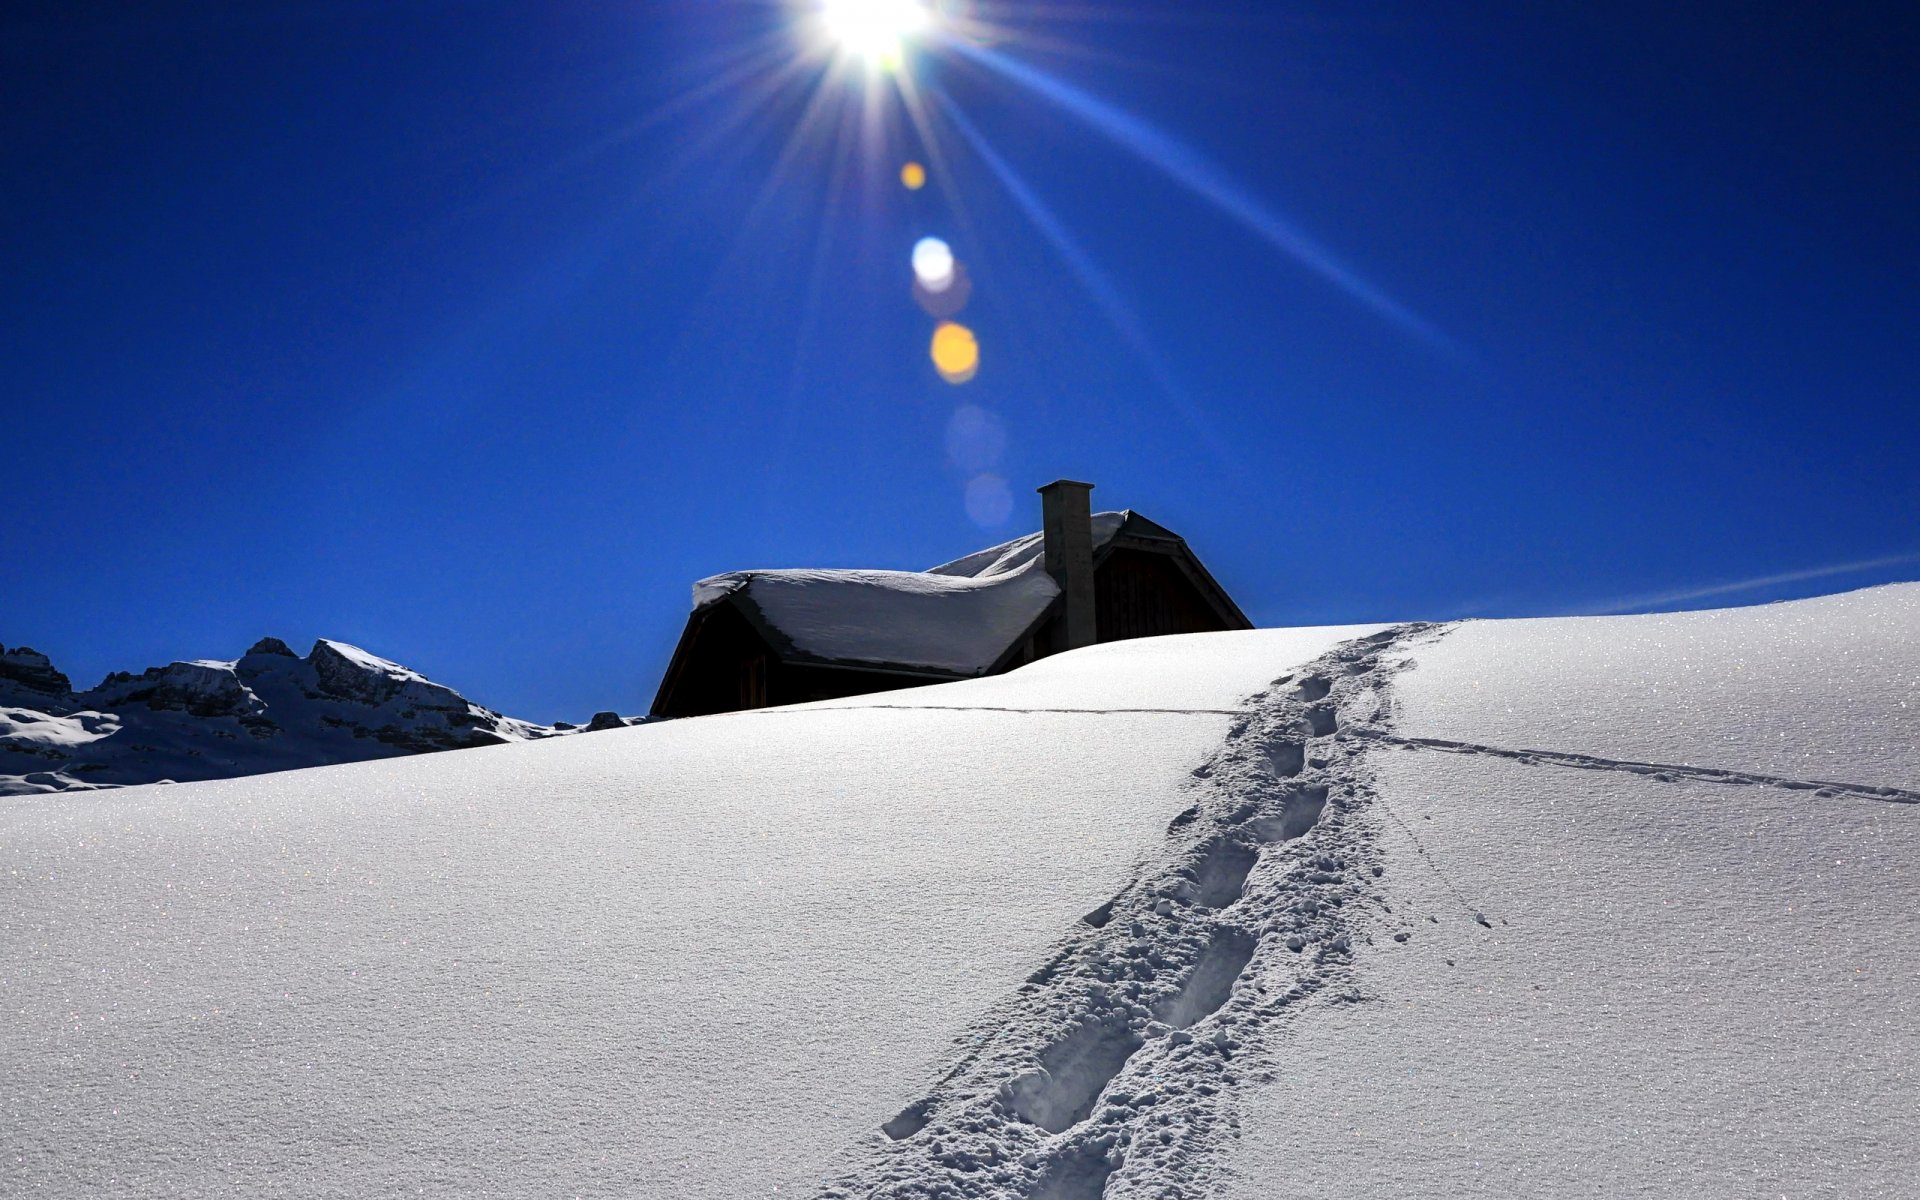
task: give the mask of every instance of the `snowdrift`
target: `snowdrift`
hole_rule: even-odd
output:
[[[1920,750],[1920,586],[1905,585],[1786,605],[1700,614],[1210,634],[1099,646],[981,681],[556,740],[199,784],[16,798],[0,805],[0,1062],[0,1189],[9,1195],[482,1195],[1088,1198],[1310,1195],[1899,1195],[1920,1166],[1909,1124],[1920,1103]]]

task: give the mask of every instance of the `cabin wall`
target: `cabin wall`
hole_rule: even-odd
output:
[[[690,640],[667,693],[656,704],[655,715],[671,717],[697,716],[767,706],[774,689],[778,665],[765,641],[732,605],[722,603],[704,612],[689,632]]]
[[[771,704],[785,705],[889,691],[940,682],[944,680],[862,670],[775,663],[771,677]]]
[[[653,715],[671,717],[696,716],[868,694],[944,681],[886,672],[832,668],[781,662],[750,622],[730,604],[719,604],[699,615],[686,634],[688,640],[665,694],[656,703]]]
[[[1096,571],[1096,618],[1099,642],[1179,633],[1216,632],[1230,628],[1170,556],[1120,547],[1107,556]]]

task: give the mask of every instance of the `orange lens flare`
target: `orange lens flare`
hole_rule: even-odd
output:
[[[974,378],[979,368],[979,348],[974,332],[967,327],[952,321],[945,321],[935,329],[930,348],[930,357],[941,377],[950,384],[963,384]]]
[[[901,183],[909,190],[916,191],[924,187],[927,181],[927,174],[925,169],[919,162],[909,161],[902,168],[900,174]]]

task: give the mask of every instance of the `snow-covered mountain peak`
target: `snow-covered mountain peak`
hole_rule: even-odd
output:
[[[345,642],[320,639],[304,659],[278,638],[266,637],[236,660],[182,660],[135,673],[114,671],[93,689],[78,693],[45,655],[26,647],[0,650],[0,795],[219,778],[416,753],[527,741],[574,731],[571,727],[545,726],[504,716],[419,673]]]
[[[315,673],[321,691],[328,696],[380,706],[401,698],[428,707],[462,711],[468,703],[455,692],[407,668],[346,643],[322,639],[316,641],[306,661]]]
[[[277,637],[268,636],[260,639],[247,651],[243,658],[258,656],[272,656],[292,658],[300,657],[283,641]]]

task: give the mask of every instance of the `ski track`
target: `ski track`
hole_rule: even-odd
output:
[[[816,1193],[818,1200],[1197,1200],[1219,1179],[1214,1150],[1239,1126],[1232,1098],[1243,1079],[1262,1077],[1287,1023],[1310,997],[1341,1003],[1364,1000],[1352,977],[1352,949],[1374,911],[1388,911],[1382,888],[1381,820],[1365,758],[1381,739],[1352,737],[1342,727],[1382,730],[1391,716],[1387,685],[1406,660],[1394,651],[1444,633],[1444,627],[1411,623],[1344,644],[1252,697],[1215,757],[1194,772],[1195,803],[1171,821],[1165,843],[1130,884],[1083,918],[1055,955],[957,1041],[954,1059],[921,1096],[900,1096],[898,1113],[852,1150],[839,1174]]]
[[[1354,736],[1407,749],[1470,755],[1486,755],[1530,764],[1629,773],[1667,782],[1686,780],[1735,785],[1756,785],[1811,792],[1822,798],[1849,797],[1899,803],[1920,803],[1920,792],[1886,786],[1791,778],[1728,769],[1610,759],[1570,752],[1508,748],[1434,738],[1398,736],[1379,728],[1355,727],[1348,730]]]

